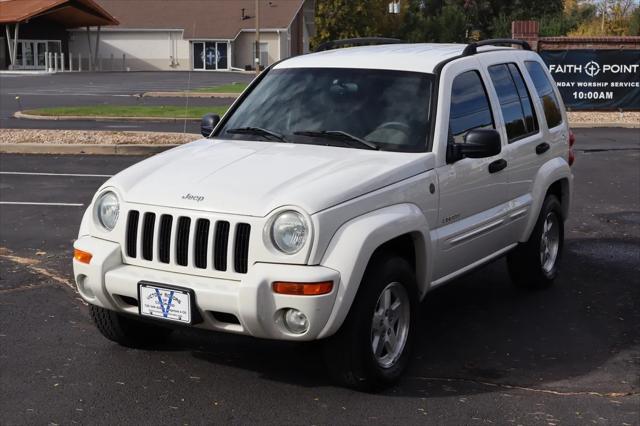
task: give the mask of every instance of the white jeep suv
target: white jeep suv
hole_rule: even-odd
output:
[[[328,370],[342,384],[368,390],[395,382],[408,364],[415,337],[419,302],[431,290],[499,256],[507,255],[510,274],[516,285],[546,287],[555,279],[563,243],[563,225],[569,211],[572,183],[573,141],[560,95],[543,61],[520,40],[495,40],[469,44],[396,44],[382,39],[383,44],[340,48],[338,42],[320,52],[291,58],[270,66],[248,88],[222,118],[210,115],[202,119],[205,138],[149,158],[110,178],[97,192],[82,221],[74,253],[74,273],[79,293],[89,304],[96,326],[106,338],[125,345],[157,344],[178,325],[291,341],[324,340]],[[506,43],[524,48],[497,47]]]

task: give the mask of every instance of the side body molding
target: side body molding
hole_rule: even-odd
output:
[[[562,212],[565,219],[568,215],[571,203],[571,198],[573,182],[573,175],[567,162],[561,158],[557,157],[545,163],[538,171],[532,184],[532,199],[533,201],[524,231],[519,240],[522,242],[527,241],[533,230],[543,203],[544,202],[545,194],[551,185],[557,181],[565,180],[566,187],[562,186]]]
[[[340,283],[335,305],[326,325],[318,337],[327,337],[335,333],[343,323],[355,298],[365,270],[369,261],[375,250],[383,244],[397,237],[408,234],[412,237],[415,249],[416,277],[420,296],[422,298],[428,289],[429,278],[426,271],[432,270],[427,263],[431,261],[431,248],[429,228],[423,212],[414,204],[405,203],[382,208],[353,219],[342,226],[333,237],[320,264],[340,272]]]

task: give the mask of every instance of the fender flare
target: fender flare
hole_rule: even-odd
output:
[[[570,206],[572,190],[573,178],[571,170],[567,162],[561,158],[554,158],[543,165],[538,171],[532,184],[532,203],[526,225],[523,233],[519,241],[524,242],[528,240],[535,226],[547,192],[554,183],[561,180],[566,179],[568,184],[566,194],[563,193],[562,207],[563,211],[563,217],[567,218]]]
[[[424,296],[428,288],[427,272],[432,269],[427,263],[432,259],[429,226],[423,213],[416,205],[406,203],[386,207],[355,218],[342,225],[334,235],[326,251],[320,264],[340,272],[340,282],[334,306],[326,325],[317,338],[328,337],[338,331],[347,316],[354,301],[368,263],[375,251],[383,244],[400,236],[409,234],[413,237],[416,255],[416,278],[420,297]]]
[[[84,236],[86,236],[90,235],[90,222],[92,214],[92,208],[93,204],[90,204],[88,208],[85,211],[81,220],[81,222],[78,234],[78,239]]]

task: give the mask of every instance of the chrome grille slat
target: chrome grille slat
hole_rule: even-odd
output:
[[[227,261],[225,266],[226,270],[235,271],[233,266],[235,259],[235,248],[233,243],[235,240],[236,229],[237,230],[236,226],[229,226],[228,242],[232,242],[227,244],[227,248],[226,253]]]
[[[166,213],[162,211],[146,211],[144,210],[132,210],[128,212],[124,238],[124,250],[125,259],[130,259],[135,264],[147,264],[156,263],[159,268],[164,264],[169,271],[178,268],[192,269],[194,274],[216,275],[214,271],[231,275],[246,274],[248,269],[251,225],[243,222],[231,222],[206,215],[196,215],[180,213]]]

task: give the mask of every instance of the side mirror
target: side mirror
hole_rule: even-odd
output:
[[[463,158],[484,158],[496,155],[501,152],[501,138],[499,132],[493,129],[476,129],[468,132],[465,136],[464,143],[449,143],[447,150],[447,162],[452,163]]]
[[[207,114],[202,117],[201,124],[201,134],[205,137],[209,137],[213,131],[213,130],[220,120],[220,116],[216,114]]]

